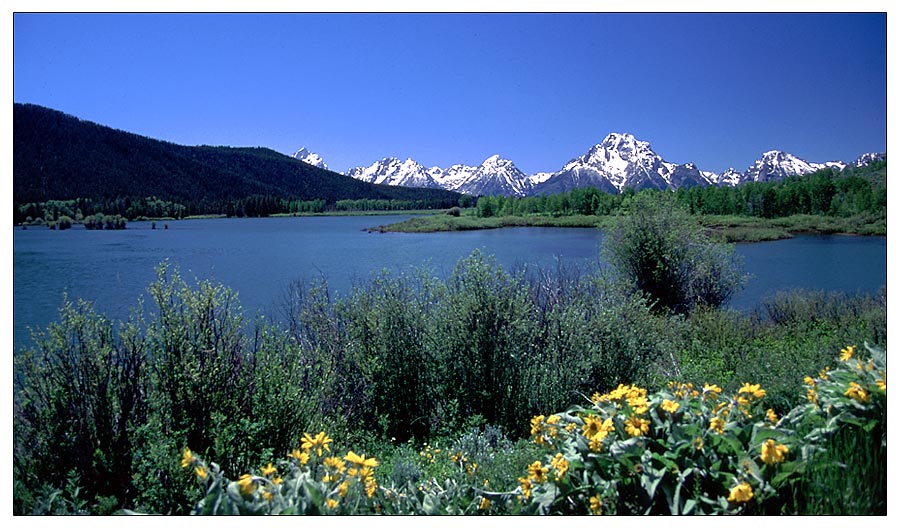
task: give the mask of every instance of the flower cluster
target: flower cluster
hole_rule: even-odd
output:
[[[206,497],[197,505],[196,513],[310,513],[327,514],[370,513],[549,513],[614,514],[631,513],[712,514],[768,511],[768,502],[784,495],[779,487],[795,478],[822,447],[825,439],[845,424],[871,429],[886,418],[886,364],[883,352],[868,348],[861,350],[851,346],[841,350],[837,366],[803,378],[807,401],[781,415],[765,405],[766,389],[747,381],[729,393],[716,385],[673,382],[652,395],[639,386],[622,384],[605,394],[595,393],[587,406],[576,406],[563,413],[534,416],[530,422],[531,439],[543,454],[530,462],[515,478],[519,485],[509,491],[492,491],[463,445],[444,450],[426,444],[419,454],[426,468],[456,468],[462,478],[439,481],[433,477],[402,488],[384,488],[374,478],[378,460],[349,450],[343,457],[330,453],[332,440],[323,432],[303,435],[299,447],[287,454],[287,460],[271,463],[229,482],[214,463],[207,464],[187,448],[182,454],[181,467],[191,470],[206,489]]]
[[[519,478],[521,499],[536,503],[538,512],[553,512],[555,506],[581,502],[584,513],[616,513],[622,506],[619,497],[629,494],[647,494],[651,503],[658,497],[670,497],[670,511],[685,513],[701,509],[699,498],[687,496],[687,481],[696,482],[689,487],[706,497],[717,496],[721,499],[709,512],[729,511],[741,507],[766,488],[754,463],[742,467],[737,463],[755,449],[762,465],[785,462],[790,451],[785,444],[752,439],[740,434],[756,413],[764,415],[771,435],[781,434],[774,428],[779,419],[773,410],[759,407],[767,392],[758,384],[744,383],[731,397],[723,397],[723,388],[705,383],[701,389],[692,383],[671,382],[666,390],[650,395],[645,388],[623,384],[604,394],[594,393],[589,407],[575,407],[567,412],[549,416],[539,415],[531,419],[532,438],[536,445],[558,449],[528,466],[527,476]],[[727,475],[714,469],[724,464],[738,466],[738,472]],[[571,467],[577,467],[579,471],[571,474]]]

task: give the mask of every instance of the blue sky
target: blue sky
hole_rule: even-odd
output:
[[[265,146],[289,155],[303,145],[320,154],[332,169],[341,171],[389,156],[414,159],[427,166],[476,165],[495,153],[513,160],[523,172],[555,171],[612,132],[628,132],[647,142],[668,162],[694,162],[703,170],[720,172],[731,166],[743,171],[766,150],[782,149],[815,163],[836,159],[851,161],[864,152],[887,151],[887,17],[884,13],[736,14],[500,14],[16,14],[13,18],[13,100],[38,104],[123,130],[187,145]]]

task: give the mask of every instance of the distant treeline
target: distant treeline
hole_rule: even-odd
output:
[[[46,202],[32,202],[18,206],[13,213],[15,224],[51,223],[66,219],[70,222],[83,223],[90,217],[112,215],[131,220],[166,218],[181,219],[196,211],[226,215],[230,217],[262,217],[278,214],[307,214],[354,211],[389,211],[435,209],[445,209],[459,205],[471,207],[476,199],[467,196],[458,200],[432,199],[405,200],[397,199],[370,199],[340,200],[330,203],[323,199],[305,200],[292,200],[266,195],[254,195],[245,198],[204,202],[193,207],[152,197],[135,199],[119,198],[112,200],[96,200],[85,198],[69,200],[50,200]]]
[[[885,214],[887,205],[886,174],[886,160],[871,163],[861,168],[854,167],[839,171],[823,169],[804,176],[794,176],[772,182],[749,182],[735,187],[699,186],[677,189],[674,194],[676,202],[695,214],[748,216],[766,218],[782,217],[803,214],[845,217],[867,213]],[[551,195],[519,198],[498,196],[480,197],[475,208],[478,217],[548,215],[552,216],[595,215],[600,216],[614,214],[622,210],[634,198],[635,190],[628,188],[619,194],[608,194],[592,187]],[[646,190],[641,192],[665,192],[669,191]]]

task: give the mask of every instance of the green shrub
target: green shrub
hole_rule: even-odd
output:
[[[630,203],[627,214],[618,217],[618,222],[606,235],[603,250],[605,258],[615,272],[638,290],[645,293],[658,309],[678,313],[686,313],[701,305],[717,307],[725,303],[742,284],[741,266],[732,247],[711,242],[691,215],[678,207],[671,196],[654,193],[639,193]]]
[[[132,431],[146,420],[141,387],[134,381],[141,377],[145,359],[145,345],[135,321],[120,325],[118,338],[114,333],[112,323],[95,312],[91,304],[83,301],[72,303],[65,296],[59,312],[60,321],[33,335],[37,348],[23,351],[15,357],[14,395],[14,437],[13,462],[17,489],[64,489],[73,477],[79,481],[82,499],[92,500],[100,496],[115,496],[125,504],[134,494],[129,470],[136,441]],[[27,494],[13,499],[18,512],[25,513],[40,506],[31,504]],[[50,512],[54,507],[45,505]]]

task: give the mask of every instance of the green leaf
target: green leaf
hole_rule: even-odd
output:
[[[426,494],[423,499],[422,506],[424,512],[428,515],[439,515],[440,513],[439,509],[440,505],[439,499],[434,495],[430,494]]]

